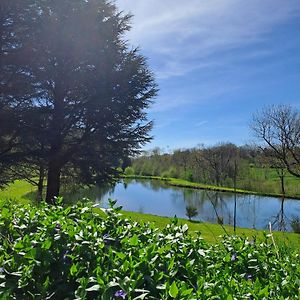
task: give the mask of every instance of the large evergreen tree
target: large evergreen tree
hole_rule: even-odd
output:
[[[0,105],[1,113],[5,115],[8,110],[19,118],[17,124],[10,124],[8,135],[16,141],[7,157],[19,164],[35,166],[37,170],[47,171],[47,201],[52,202],[54,197],[59,194],[61,173],[65,168],[84,183],[94,183],[110,179],[119,163],[119,158],[131,155],[150,139],[148,134],[152,122],[147,122],[145,110],[151,102],[151,98],[156,95],[156,86],[152,74],[148,69],[145,59],[137,49],[130,49],[123,36],[129,29],[130,16],[118,12],[114,4],[104,0],[27,0],[17,2],[12,15],[6,22],[2,22],[2,28],[10,24],[15,30],[12,35],[16,40],[6,46],[6,53],[1,52],[1,59],[14,54],[14,60],[10,62],[12,70],[17,70],[20,74],[22,84],[19,88],[13,83],[11,95],[5,90],[7,75],[2,80]],[[19,77],[14,74],[12,82],[16,83]],[[3,60],[3,67],[7,68],[9,64]]]

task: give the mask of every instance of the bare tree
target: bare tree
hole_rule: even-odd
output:
[[[271,156],[281,161],[285,166],[288,172],[296,177],[300,177],[300,113],[288,105],[282,105],[276,106],[272,105],[265,108],[260,112],[253,115],[252,121],[250,126],[256,138],[262,142],[262,147],[263,149],[266,145]]]
[[[234,172],[234,162],[237,156],[238,152],[238,148],[234,145],[230,143],[222,143],[217,145],[203,150],[202,155],[203,160],[205,161],[210,171],[211,180],[217,185],[223,184],[226,178],[233,178]]]

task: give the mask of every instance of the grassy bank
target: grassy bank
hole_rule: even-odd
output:
[[[191,221],[184,219],[178,219],[180,225],[187,224],[189,228],[189,233],[194,234],[200,232],[204,240],[210,243],[215,243],[221,241],[221,236],[227,235],[234,235],[234,230],[233,226],[208,223],[205,222]],[[131,219],[134,221],[141,222],[145,223],[146,222],[154,223],[156,227],[162,230],[170,223],[172,218],[164,217],[153,215],[147,214],[143,214],[135,212],[122,211],[123,216]],[[274,231],[273,233],[275,241],[278,245],[285,244],[292,246],[294,248],[300,248],[300,235],[295,233],[285,232],[280,232]],[[256,239],[263,240],[265,235],[270,233],[265,230],[259,230],[243,228],[236,228],[236,235],[248,237],[250,239]]]
[[[24,180],[16,180],[5,188],[6,189],[0,189],[0,203],[6,201],[6,200],[10,200],[21,203],[29,203],[35,200],[36,187]]]
[[[7,201],[9,199],[23,204],[27,203],[31,203],[34,201],[35,187],[24,181],[16,181],[4,190],[0,191],[0,204]],[[215,243],[220,240],[220,235],[226,234],[225,231],[229,234],[233,234],[233,226],[224,225],[222,229],[221,225],[215,224],[189,221],[185,219],[179,219],[180,224],[188,224],[191,233],[200,232],[205,240],[211,243]],[[135,221],[142,222],[149,222],[154,223],[157,228],[162,229],[166,227],[170,222],[171,218],[139,213],[135,212],[122,211],[123,216],[130,218]],[[300,248],[300,234],[291,233],[273,232],[277,243],[286,243]],[[164,180],[169,184],[184,187],[191,187],[195,188],[193,183],[186,182],[182,180],[173,179],[170,184],[170,179],[151,176],[152,177],[143,176],[139,176],[138,179],[143,179]],[[237,228],[236,234],[242,236],[244,235],[250,238],[256,237],[263,238],[265,232],[261,230],[248,229],[244,228]],[[179,185],[182,183],[187,185]]]
[[[240,189],[236,189],[229,187],[210,185],[192,182],[186,180],[174,178],[168,178],[157,176],[153,176],[133,175],[126,175],[123,177],[131,179],[143,179],[158,180],[162,180],[166,183],[171,186],[181,187],[183,188],[202,189],[214,191],[225,192],[235,192],[239,194],[249,194],[254,195],[274,197],[281,198],[283,197],[283,195],[279,193],[267,193],[259,192],[248,190]],[[286,194],[284,198],[288,198],[300,200],[300,196],[296,195]]]

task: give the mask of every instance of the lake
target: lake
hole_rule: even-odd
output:
[[[96,187],[76,194],[78,198],[86,197],[98,203],[100,207],[108,208],[108,198],[117,200],[117,206],[122,206],[124,210],[163,216],[172,217],[187,218],[186,214],[186,207],[190,205],[196,207],[199,213],[197,217],[192,219],[212,223],[222,222],[233,226],[235,197],[233,193],[228,193],[184,188],[172,187],[161,181],[153,180],[125,180],[118,183],[113,187],[100,188]],[[295,217],[300,217],[300,200],[286,199],[283,202],[281,198],[236,194],[236,223],[238,227],[261,229],[267,229],[270,221],[274,230],[280,230],[291,231],[291,220]]]

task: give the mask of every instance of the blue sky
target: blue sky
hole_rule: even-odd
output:
[[[300,0],[180,0],[116,0],[119,9],[133,14],[132,28],[126,37],[133,46],[139,46],[143,55],[147,56],[149,65],[156,77],[160,90],[154,104],[149,111],[149,118],[154,120],[153,141],[144,148],[149,149],[158,146],[166,150],[193,147],[199,144],[209,145],[229,141],[239,145],[251,142],[252,138],[249,126],[252,114],[269,104],[288,104],[300,110]]]

